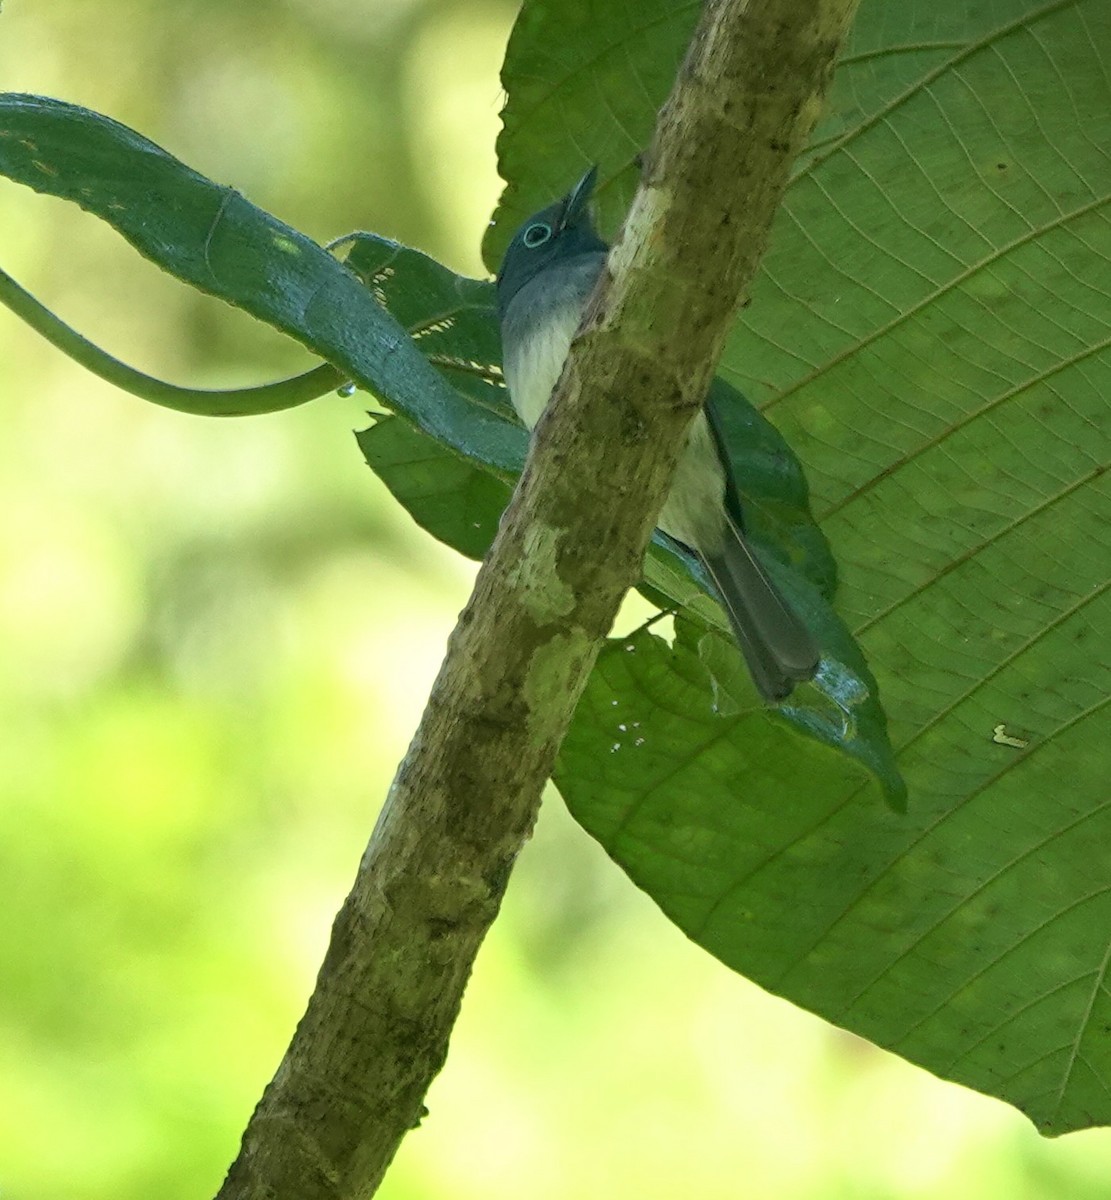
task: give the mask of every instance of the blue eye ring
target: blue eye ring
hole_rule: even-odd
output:
[[[543,222],[538,222],[529,226],[524,232],[522,240],[525,247],[531,249],[538,248],[550,240],[553,235],[551,226]]]

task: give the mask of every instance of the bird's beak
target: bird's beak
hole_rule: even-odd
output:
[[[560,224],[561,229],[565,228],[575,220],[582,212],[590,200],[597,180],[598,168],[595,164],[584,174],[565,199]]]

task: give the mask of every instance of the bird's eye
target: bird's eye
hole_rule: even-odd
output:
[[[532,249],[537,248],[547,242],[552,236],[552,227],[545,223],[539,222],[529,226],[525,231],[523,237],[523,242],[526,247]]]

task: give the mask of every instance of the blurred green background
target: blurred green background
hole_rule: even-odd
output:
[[[289,414],[224,423],[160,411],[86,376],[0,312],[0,1174],[3,1200],[193,1200],[213,1194],[296,1021],[385,790],[412,731],[474,569],[417,531],[361,462],[351,432],[362,423],[360,398],[329,398]],[[1111,1131],[1044,1142],[1008,1107],[939,1081],[757,990],[687,943],[571,823],[552,793],[479,962],[427,1122],[407,1140],[381,1193],[387,1200],[719,1197],[973,1200],[1106,1197],[1111,1191]],[[480,275],[479,241],[499,190],[493,146],[501,97],[497,72],[516,6],[503,0],[106,0],[10,0],[0,15],[0,88],[50,94],[107,112],[321,241],[362,226],[420,247],[457,269]],[[306,364],[297,346],[162,276],[90,217],[0,181],[0,263],[74,325],[131,364],[179,382],[215,387],[265,381]]]

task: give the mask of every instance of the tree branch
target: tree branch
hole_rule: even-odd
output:
[[[735,309],[751,283],[795,155],[807,139],[855,0],[708,0],[686,60],[661,116],[636,199],[534,444],[523,475],[458,625],[415,738],[396,775],[352,890],[336,920],[317,986],[286,1055],[248,1126],[218,1200],[347,1200],[372,1194],[405,1133],[419,1122],[425,1091],[441,1064],[475,954],[497,910],[514,860],[532,828],[542,791],[583,687],[623,595],[640,577],[645,548],[671,479],[684,435],[706,392]]]

